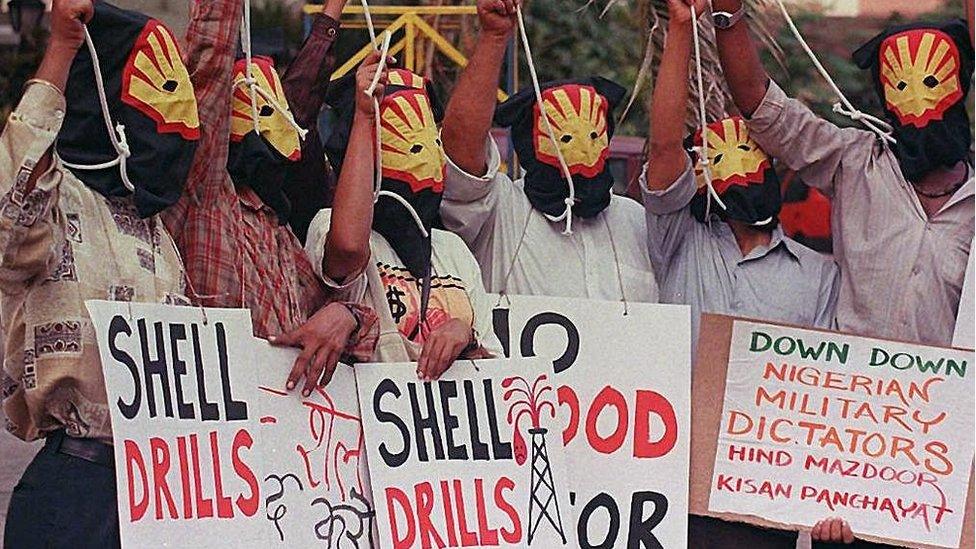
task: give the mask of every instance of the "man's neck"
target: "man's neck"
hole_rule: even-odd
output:
[[[930,217],[942,208],[950,199],[962,182],[964,184],[970,169],[966,163],[961,161],[951,168],[943,167],[936,168],[926,174],[917,182],[912,184],[926,213]]]
[[[747,256],[751,251],[760,246],[768,246],[772,238],[772,231],[760,229],[748,224],[739,221],[731,220],[726,221],[735,238],[743,257]]]

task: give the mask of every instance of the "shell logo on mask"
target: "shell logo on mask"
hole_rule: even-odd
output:
[[[150,20],[136,41],[123,71],[121,98],[124,103],[140,111],[154,120],[160,133],[179,133],[185,140],[196,140],[200,137],[199,120],[196,100],[188,72],[183,62],[176,42],[168,29],[155,20]]]
[[[887,37],[879,48],[880,76],[886,106],[892,111],[902,124],[921,128],[933,120],[941,120],[946,110],[962,98],[963,94],[959,76],[960,66],[960,55],[958,47],[949,35],[937,29],[913,29]]]
[[[543,90],[542,99],[559,147],[571,173],[587,178],[593,178],[603,171],[609,154],[608,117],[608,101],[592,87],[569,84]],[[537,103],[534,109],[534,121],[533,134],[537,159],[541,162],[560,169],[559,160]]]
[[[708,125],[706,129],[708,141],[708,152],[709,166],[713,186],[716,192],[721,194],[732,185],[746,186],[750,184],[762,184],[765,179],[764,172],[772,167],[769,157],[749,135],[747,126],[741,117],[730,117]],[[694,142],[698,147],[702,144],[701,131],[695,134]],[[702,176],[699,180],[699,189],[705,184]]]
[[[256,93],[256,101],[259,133],[278,153],[292,161],[300,159],[301,151],[299,132],[289,123],[288,118],[259,93]],[[237,60],[234,69],[234,81],[238,83],[233,91],[231,125],[231,139],[239,143],[248,133],[254,130],[250,89],[243,81],[246,75],[246,59]],[[259,88],[269,94],[280,107],[290,112],[281,82],[271,60],[265,57],[253,57],[251,61],[252,74]]]
[[[443,192],[446,169],[446,158],[429,99],[423,89],[415,89],[410,82],[392,83],[411,87],[386,96],[381,105],[382,177],[407,183],[414,193],[430,188],[437,193]],[[390,75],[391,79],[402,77],[394,70]]]

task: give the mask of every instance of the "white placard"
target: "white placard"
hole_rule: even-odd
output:
[[[576,547],[574,523],[569,506],[567,484],[558,429],[554,427],[555,395],[547,365],[539,359],[458,361],[436,382],[418,382],[414,364],[364,364],[355,366],[365,432],[381,548],[464,546],[535,547],[539,548]]]
[[[686,547],[687,534],[690,427],[690,312],[687,306],[613,302],[547,297],[509,296],[501,299],[494,315],[495,330],[504,347],[514,356],[540,356],[552,364],[559,395],[558,427],[567,446],[567,464],[572,472],[570,483],[584,546],[621,547],[641,546]]]
[[[756,516],[779,522],[809,527],[822,518],[836,516],[847,519],[855,533],[902,541],[957,548],[960,540],[974,451],[974,410],[973,353],[736,320],[733,327],[723,410],[708,510]]]
[[[968,260],[968,264],[962,288],[952,344],[954,347],[970,349],[976,348],[976,293],[974,268],[976,270],[976,240],[974,240]]]
[[[252,351],[251,319],[247,310],[207,309],[205,318],[200,308],[121,302],[90,301],[86,302],[96,332],[112,419],[122,546],[134,548],[150,547],[187,548],[213,547],[232,539],[238,546],[256,546],[264,543],[266,531],[255,438],[260,426],[253,404],[259,395]]]

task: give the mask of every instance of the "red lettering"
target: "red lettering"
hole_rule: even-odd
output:
[[[428,549],[432,547],[431,540],[433,540],[437,547],[444,547],[444,543],[431,520],[433,505],[433,491],[430,482],[424,482],[419,484],[415,485],[415,496],[417,504],[417,511],[418,529],[423,549]]]
[[[445,480],[440,480],[440,486],[443,506],[447,529],[448,545],[455,548],[458,544],[452,507],[452,500],[450,488],[450,484]]]
[[[162,498],[165,498],[167,509],[171,518],[178,519],[179,517],[174,501],[167,482],[166,476],[170,466],[170,456],[166,442],[161,438],[153,436],[150,440],[150,450],[152,458],[153,478],[155,501],[155,516],[156,520],[163,520]]]
[[[201,472],[199,456],[198,440],[196,434],[189,435],[190,445],[190,451],[192,459],[192,466],[194,473],[194,480],[196,499],[197,518],[206,518],[213,517],[213,508],[212,499],[203,497]]]
[[[128,484],[128,488],[130,516],[130,522],[136,522],[143,518],[148,507],[149,502],[148,489],[148,479],[145,464],[140,450],[136,442],[126,439],[124,443]],[[142,494],[141,500],[137,502],[135,495],[135,480],[133,474],[133,464],[137,467],[141,478]]]
[[[489,529],[485,505],[485,496],[482,478],[475,479],[476,503],[480,538],[482,547],[489,546],[498,546],[498,534],[497,529]]]
[[[457,479],[452,481],[454,488],[458,523],[461,539],[461,543],[463,547],[474,546],[478,546],[478,540],[476,534],[467,529],[466,520],[466,516],[464,504],[463,490],[461,480]]]
[[[626,437],[628,429],[627,404],[623,394],[608,385],[597,394],[588,412],[586,422],[586,433],[588,441],[591,447],[598,452],[610,455],[621,447]],[[601,413],[608,405],[617,409],[617,427],[608,437],[601,437],[597,429],[597,422]]]
[[[560,406],[565,405],[569,407],[570,413],[569,422],[562,434],[564,446],[574,439],[578,431],[580,418],[580,413],[579,400],[574,390],[570,386],[563,385],[558,388],[557,393],[558,402]]]
[[[512,491],[515,485],[513,481],[506,477],[501,477],[495,485],[494,494],[494,498],[497,508],[506,514],[509,518],[512,524],[512,530],[507,530],[501,527],[500,531],[502,538],[506,543],[514,545],[520,542],[522,538],[522,529],[519,515],[515,508],[508,502],[504,499],[504,490]]]
[[[213,462],[213,474],[215,489],[215,497],[217,501],[217,516],[220,518],[233,518],[233,509],[231,499],[223,494],[222,477],[222,470],[220,466],[220,460],[218,444],[218,435],[217,431],[211,431],[210,436],[211,455]]]
[[[192,500],[190,490],[189,467],[187,455],[186,440],[183,436],[177,437],[178,455],[180,467],[180,473],[182,492],[183,514],[183,519],[188,519],[193,518]]]
[[[237,432],[233,441],[232,450],[232,461],[234,470],[238,477],[248,485],[250,492],[250,496],[246,498],[241,494],[237,497],[236,502],[238,507],[244,515],[249,517],[255,515],[259,506],[259,486],[256,478],[252,470],[240,456],[240,449],[243,448],[251,449],[253,442],[251,435],[246,430],[242,429]]]
[[[405,549],[413,546],[416,535],[411,504],[406,494],[398,488],[392,487],[387,487],[385,491],[389,516],[391,520],[391,531],[394,549]],[[401,539],[398,525],[399,523],[394,505],[394,502],[398,503],[403,512],[404,510],[406,530],[403,537]]]
[[[675,413],[672,405],[665,397],[654,391],[638,390],[635,405],[635,425],[634,456],[638,458],[656,458],[668,454],[676,444],[678,432],[678,427]],[[662,420],[664,427],[664,432],[657,441],[650,441],[650,423],[649,418],[652,413],[657,415]]]

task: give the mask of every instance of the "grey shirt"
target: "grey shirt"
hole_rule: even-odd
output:
[[[911,185],[903,176],[894,153],[870,132],[854,128],[840,128],[814,115],[804,104],[789,98],[777,84],[771,81],[765,98],[748,122],[750,134],[768,154],[798,171],[804,182],[825,192],[832,200],[832,230],[835,256],[842,273],[837,319],[840,330],[866,335],[939,345],[951,344],[967,261],[974,233],[974,185],[972,177],[929,219]]]
[[[643,175],[640,182],[645,205],[649,255],[657,277],[662,303],[690,304],[692,315],[692,341],[696,343],[701,313],[726,314],[809,327],[832,328],[839,285],[839,270],[833,261],[785,236],[779,226],[774,230],[769,245],[757,247],[744,257],[730,228],[726,223],[716,219],[707,224],[697,221],[690,212],[689,206],[697,187],[690,162],[684,173],[665,191],[648,191]]]

